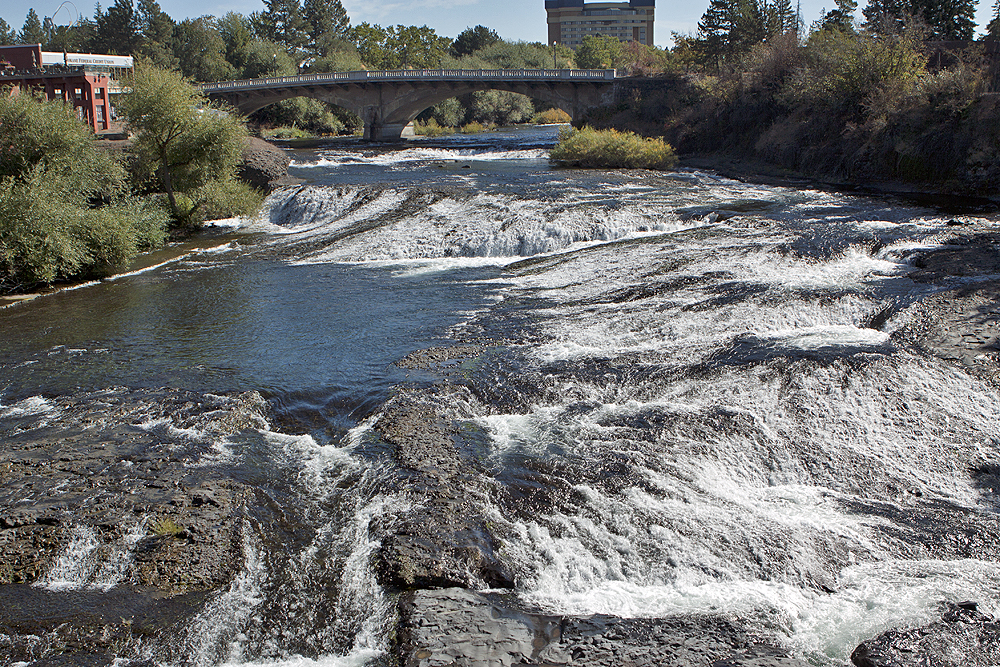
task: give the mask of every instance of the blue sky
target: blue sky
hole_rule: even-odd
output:
[[[353,23],[367,22],[382,24],[427,25],[435,29],[439,35],[454,37],[465,28],[481,24],[496,30],[504,38],[510,40],[546,41],[544,0],[346,0],[342,1]],[[710,0],[657,0],[654,32],[655,44],[669,46],[671,32],[694,32],[699,19],[707,7]],[[93,16],[94,4],[89,0],[72,0],[59,9],[63,0],[5,0],[0,15],[14,28],[20,31],[29,8],[33,7],[40,17],[54,16],[57,24],[67,24],[76,17],[74,6],[85,16]],[[231,10],[246,14],[263,9],[263,0],[159,0],[162,9],[176,20],[209,14],[219,16]],[[809,24],[818,18],[822,10],[834,6],[833,0],[802,0],[801,5],[804,20]],[[982,32],[991,15],[992,0],[979,0],[977,17]],[[102,7],[112,3],[107,0],[103,0]]]

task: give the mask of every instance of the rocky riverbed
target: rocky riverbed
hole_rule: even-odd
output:
[[[0,656],[34,666],[108,666],[135,638],[175,630],[196,613],[209,595],[229,585],[241,568],[243,507],[261,501],[249,480],[221,476],[213,467],[201,465],[220,436],[266,427],[269,406],[258,393],[210,396],[180,391],[108,390],[6,405],[0,475]],[[479,400],[462,381],[463,363],[488,353],[493,341],[471,340],[450,348],[432,348],[409,355],[398,364],[407,369],[434,369],[449,379],[427,389],[400,389],[384,407],[374,430],[399,468],[391,483],[398,492],[424,500],[403,516],[370,527],[381,543],[374,556],[380,581],[395,597],[399,612],[394,658],[401,665],[669,665],[681,667],[805,667],[774,640],[735,616],[705,614],[653,619],[559,615],[524,606],[513,592],[515,577],[499,554],[504,522],[484,513],[477,499],[497,492],[480,481],[481,463],[467,422],[474,413],[457,408]],[[938,249],[918,257],[911,278],[932,288],[922,300],[905,306],[907,339],[931,354],[968,367],[995,383],[1000,347],[1000,235],[964,233],[959,229]],[[851,658],[858,667],[993,665],[1000,659],[1000,635],[996,621],[970,603],[942,600],[942,620],[917,628],[899,628],[862,643]],[[95,549],[120,550],[116,571],[60,571],[60,561],[74,545],[85,550],[90,539]],[[86,586],[59,591],[60,577]],[[63,413],[74,417],[54,430],[50,421]],[[995,471],[984,470],[981,477],[1000,488]],[[540,489],[550,502],[561,490]]]

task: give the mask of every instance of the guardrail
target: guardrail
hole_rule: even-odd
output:
[[[476,80],[551,80],[596,81],[613,80],[616,75],[616,70],[542,69],[524,69],[512,70],[504,69],[488,70],[431,69],[427,70],[397,70],[340,72],[263,78],[247,80],[226,81],[201,84],[200,89],[204,92],[217,92],[235,89],[247,89],[310,83],[424,80],[451,80],[458,79],[471,81]]]

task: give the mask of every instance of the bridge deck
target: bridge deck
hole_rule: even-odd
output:
[[[616,76],[616,70],[546,69],[503,69],[481,70],[445,69],[428,69],[424,70],[396,70],[337,72],[206,83],[200,86],[202,92],[209,94],[223,92],[279,87],[301,84],[430,81],[470,82],[492,80],[537,82],[548,81],[559,82],[574,81],[579,82],[590,81],[594,82],[613,81]]]

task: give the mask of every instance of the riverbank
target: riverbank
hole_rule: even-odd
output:
[[[715,71],[674,72],[623,81],[615,102],[575,120],[575,124],[632,131],[667,140],[681,156],[711,156],[716,163],[729,160],[753,164],[755,171],[782,170],[814,180],[872,192],[918,192],[993,198],[1000,189],[1000,140],[992,129],[1000,122],[1000,95],[994,93],[996,70],[975,45],[931,66],[918,34],[882,35],[824,30],[801,42],[793,36],[783,36],[758,45],[741,57],[729,59]]]

